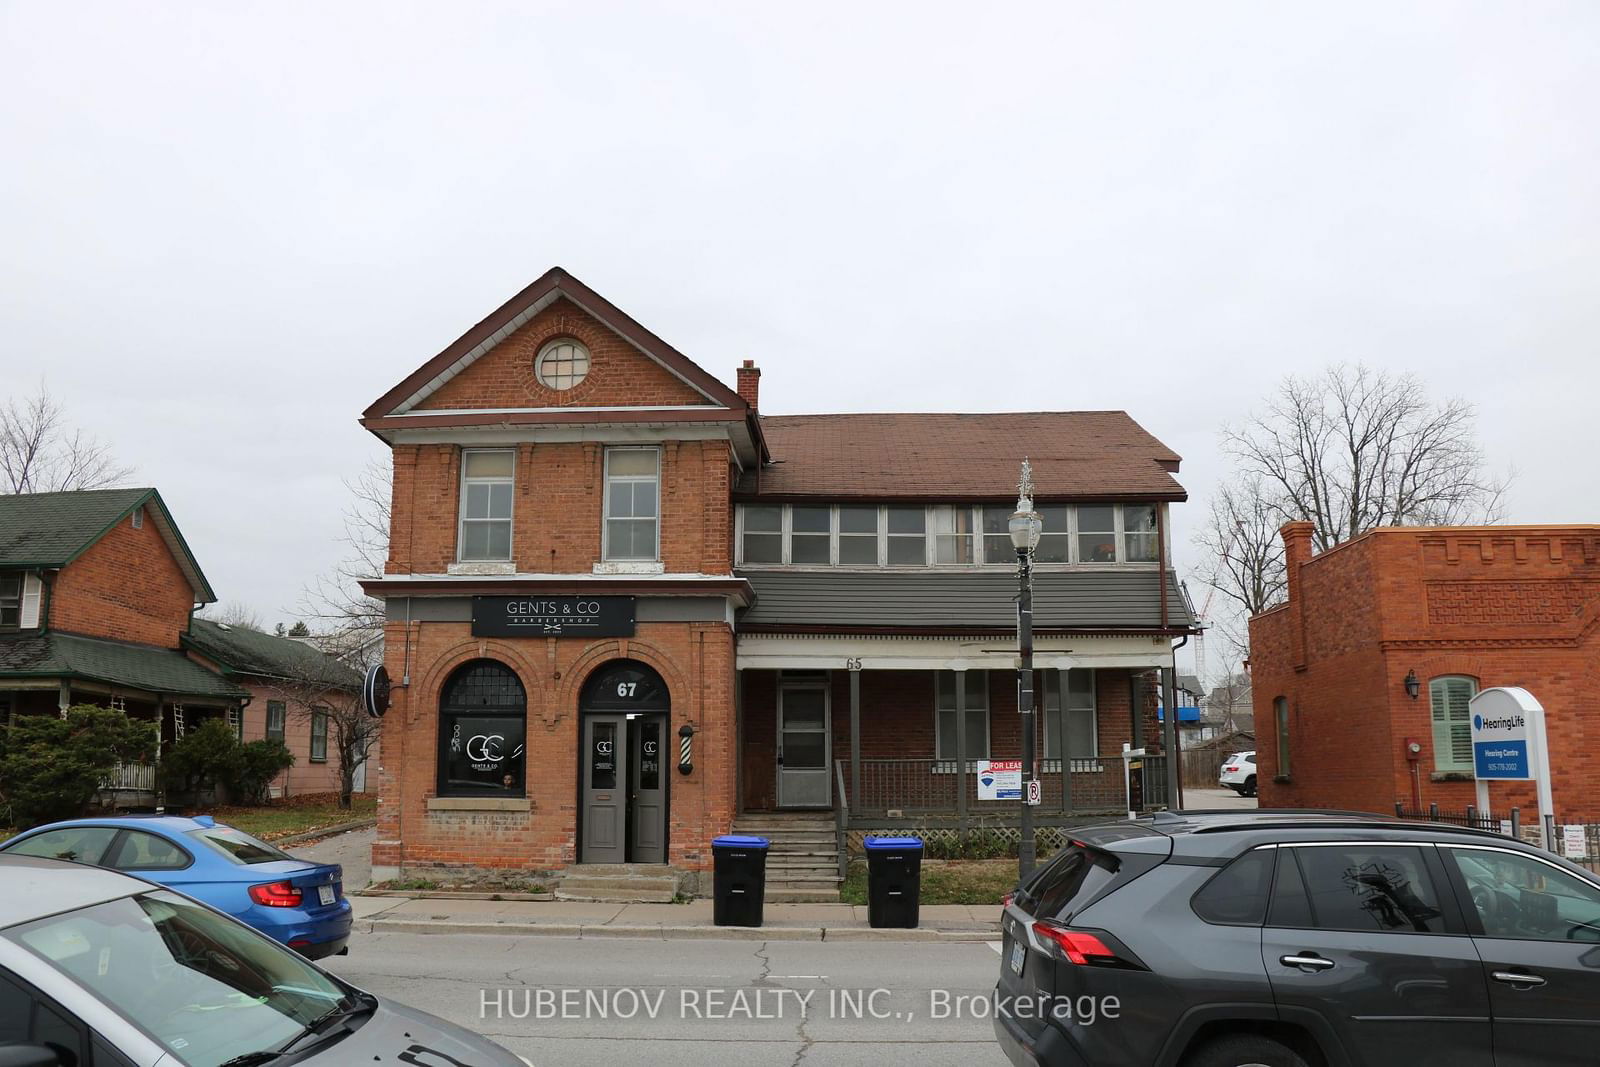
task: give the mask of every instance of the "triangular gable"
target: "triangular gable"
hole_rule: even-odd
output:
[[[737,393],[558,266],[553,268],[489,315],[380,398],[363,413],[363,422],[372,427],[373,421],[411,413],[442,387],[563,297],[701,396],[709,404],[728,409],[732,417],[741,419],[751,414],[747,403]]]

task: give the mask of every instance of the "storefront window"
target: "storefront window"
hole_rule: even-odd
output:
[[[438,791],[439,796],[525,796],[525,764],[526,700],[523,685],[511,669],[495,661],[477,660],[460,667],[447,683],[441,697],[439,746]]]

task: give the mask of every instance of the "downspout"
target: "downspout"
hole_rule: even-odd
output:
[[[1164,688],[1163,701],[1167,711],[1165,728],[1168,754],[1168,797],[1176,802],[1176,808],[1181,810],[1183,806],[1181,771],[1181,734],[1177,727],[1178,714],[1176,692],[1176,651],[1187,645],[1189,638],[1187,634],[1172,647],[1172,665],[1166,672],[1166,684]]]

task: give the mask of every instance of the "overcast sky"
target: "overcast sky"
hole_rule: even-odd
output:
[[[1422,375],[1434,390],[1474,401],[1491,461],[1517,470],[1509,518],[1529,522],[1600,521],[1594,436],[1600,380],[1600,3],[939,4],[418,4],[6,3],[0,6],[0,396],[47,387],[165,496],[220,597],[290,621],[305,582],[338,558],[342,481],[383,448],[355,422],[366,405],[553,263],[564,266],[726,382],[743,357],[760,362],[764,412],[1123,408],[1180,453],[1192,503],[1176,510],[1181,565],[1194,562],[1187,540],[1222,469],[1217,428],[1246,414],[1281,375],[1349,359]]]

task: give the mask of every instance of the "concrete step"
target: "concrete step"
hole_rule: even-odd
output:
[[[837,868],[837,857],[833,855],[789,855],[777,854],[767,856],[766,865],[768,870],[784,869]]]
[[[676,872],[669,864],[619,863],[583,863],[572,865],[565,870],[569,877],[676,877]]]
[[[794,827],[815,827],[819,826],[832,827],[836,825],[836,821],[832,815],[812,817],[758,816],[741,816],[732,823],[736,827],[765,827],[769,828]]]
[[[813,874],[801,874],[787,875],[777,878],[767,877],[766,884],[769,888],[774,887],[806,888],[813,887],[836,887],[840,881],[836,874],[819,873]]]
[[[830,832],[825,833],[809,832],[778,833],[757,835],[766,838],[773,847],[790,847],[803,844],[824,847],[834,847],[837,841],[836,835]]]

